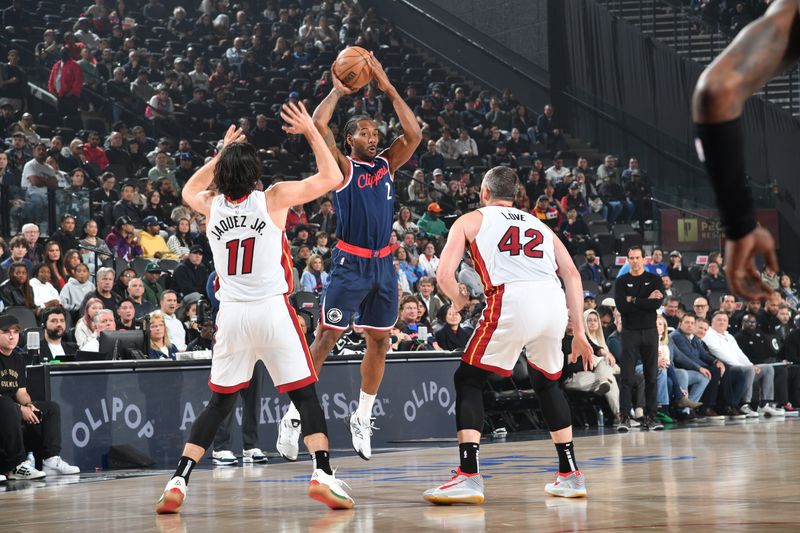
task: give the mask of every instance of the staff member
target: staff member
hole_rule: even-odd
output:
[[[641,428],[657,430],[663,429],[663,425],[655,418],[657,408],[658,334],[656,328],[656,311],[661,305],[663,298],[663,282],[659,276],[645,271],[643,249],[637,245],[628,249],[629,272],[617,278],[615,284],[615,302],[622,319],[622,359],[618,362],[621,368],[620,393],[620,423],[617,428],[618,432],[630,429],[629,415],[631,406],[631,394],[635,367],[639,358],[642,360],[645,380],[646,412]]]
[[[0,315],[0,446],[5,450],[0,456],[0,473],[9,472],[9,480],[24,480],[41,479],[47,475],[76,474],[80,472],[78,468],[63,461],[60,456],[61,444],[60,409],[57,403],[48,401],[33,402],[26,389],[26,367],[23,355],[16,349],[19,340],[20,326],[17,318],[11,315]],[[27,461],[26,450],[32,450],[36,458],[43,458],[43,472]]]

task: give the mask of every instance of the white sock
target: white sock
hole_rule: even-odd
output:
[[[288,410],[287,411],[285,416],[288,416],[289,419],[299,420],[301,419],[299,411],[297,409],[291,401],[290,401]]]
[[[358,417],[362,420],[365,421],[369,420],[372,416],[372,410],[376,395],[372,395],[368,394],[361,389],[359,399],[359,404],[356,412]]]

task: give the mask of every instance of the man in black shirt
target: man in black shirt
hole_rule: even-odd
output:
[[[641,247],[635,246],[628,250],[629,273],[617,278],[615,285],[615,301],[622,318],[622,357],[619,363],[621,369],[620,392],[620,402],[621,424],[617,427],[618,431],[627,432],[630,427],[628,419],[631,405],[631,392],[635,365],[640,357],[642,361],[645,379],[646,411],[642,429],[664,429],[655,417],[657,406],[658,338],[656,327],[656,311],[661,305],[663,298],[663,283],[660,277],[644,270],[644,255]]]
[[[79,469],[64,462],[60,457],[61,443],[60,410],[58,404],[49,401],[33,402],[26,389],[26,366],[23,354],[16,348],[19,341],[20,324],[14,315],[0,315],[0,443],[5,452],[0,455],[0,472],[10,472],[9,479],[14,480],[42,479],[46,475],[75,474],[79,473]],[[36,459],[43,464],[44,472],[37,469],[27,461],[26,450],[32,450]]]

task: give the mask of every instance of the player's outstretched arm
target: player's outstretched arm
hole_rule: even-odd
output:
[[[302,103],[298,105],[291,103],[282,106],[281,116],[286,123],[282,129],[290,134],[303,134],[313,150],[319,172],[301,181],[289,182],[280,182],[269,189],[267,193],[267,206],[273,220],[280,229],[285,225],[286,212],[290,206],[311,202],[341,184],[343,177],[333,153],[329,149],[325,141]]]
[[[183,199],[189,207],[207,217],[209,216],[210,207],[211,201],[216,193],[207,190],[213,180],[214,172],[219,156],[226,147],[235,142],[245,142],[246,138],[241,129],[235,127],[235,125],[231,125],[225,135],[222,150],[194,173],[184,186],[181,194]]]
[[[379,89],[384,92],[392,104],[403,129],[403,134],[396,138],[392,144],[383,154],[389,163],[390,170],[393,171],[401,167],[412,157],[422,138],[420,126],[413,112],[390,81],[379,61],[370,53],[367,60]]]
[[[580,354],[583,363],[584,369],[589,370],[593,368],[593,350],[586,337],[583,319],[583,290],[579,272],[566,248],[557,236],[553,232],[553,242],[559,277],[564,281],[569,318],[573,333],[572,352],[569,357],[570,362],[575,363]]]
[[[337,147],[335,138],[329,127],[330,121],[341,97],[347,95],[354,93],[355,91],[344,86],[331,70],[331,76],[333,87],[330,92],[320,103],[314,111],[312,116],[314,125],[322,136],[329,150],[335,157],[341,168],[345,168],[349,165],[344,154]]]

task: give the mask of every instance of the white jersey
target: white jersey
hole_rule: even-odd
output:
[[[481,226],[470,248],[476,270],[482,278],[487,294],[495,287],[514,282],[530,282],[552,280],[558,283],[553,232],[534,215],[512,207],[498,206],[489,206],[478,209],[482,214]]]
[[[219,194],[212,201],[207,228],[207,234],[212,252],[214,265],[217,274],[216,295],[220,302],[254,301],[291,292],[293,268],[289,246],[284,232],[275,226],[268,213],[265,195],[263,191],[254,191],[242,200],[234,202]]]

